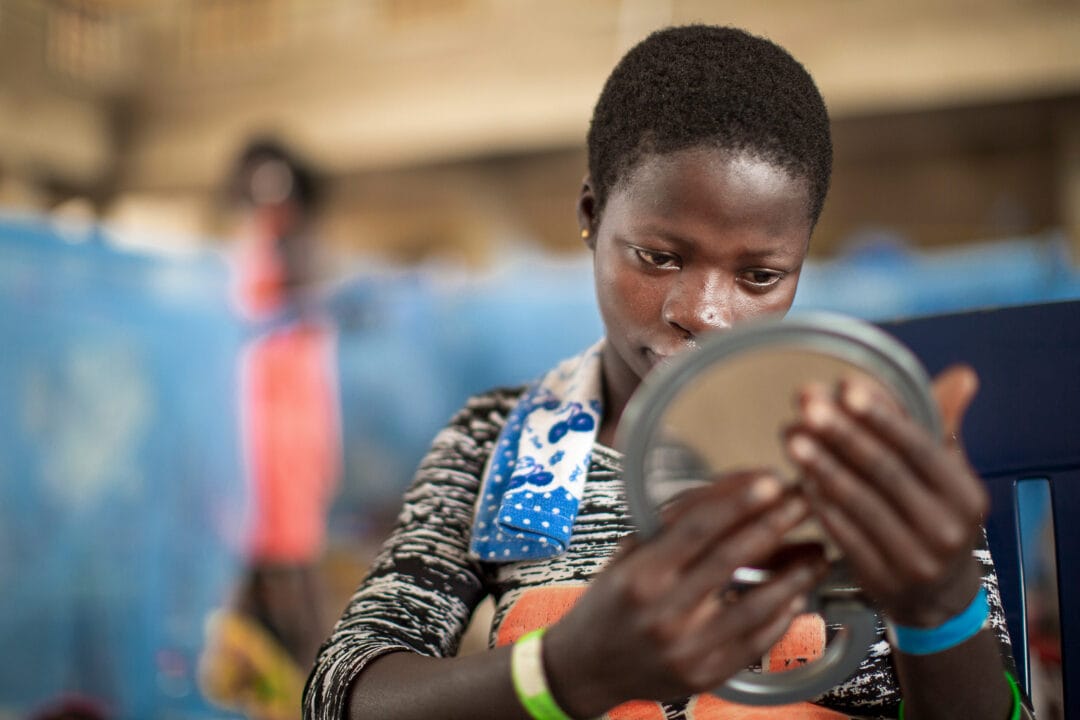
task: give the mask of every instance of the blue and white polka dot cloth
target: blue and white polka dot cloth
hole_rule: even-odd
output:
[[[565,360],[528,389],[508,417],[485,469],[472,529],[471,553],[481,561],[505,562],[552,557],[564,552],[568,546],[587,474],[592,450],[601,417],[601,341],[578,356]]]

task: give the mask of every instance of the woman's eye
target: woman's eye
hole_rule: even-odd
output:
[[[639,248],[635,248],[635,252],[639,259],[646,264],[652,267],[660,269],[673,269],[678,267],[678,261],[675,256],[667,253],[650,251]]]
[[[765,288],[776,284],[784,277],[785,273],[772,270],[756,269],[752,269],[747,271],[743,274],[743,278],[748,284],[757,288]]]

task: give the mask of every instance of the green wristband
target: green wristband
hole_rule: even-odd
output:
[[[1009,720],[1021,720],[1022,703],[1021,694],[1016,680],[1011,673],[1007,672],[1005,674],[1011,690],[1013,698],[1013,709]]]
[[[1011,673],[1006,671],[1005,675],[1011,690],[1013,701],[1012,709],[1009,720],[1021,720],[1022,714],[1022,707],[1023,705],[1020,691],[1017,682]],[[904,720],[904,704],[902,699],[899,706],[898,720]]]
[[[523,635],[514,644],[511,657],[511,674],[516,694],[522,706],[533,720],[572,720],[557,704],[550,692],[543,666],[541,641],[546,627]]]

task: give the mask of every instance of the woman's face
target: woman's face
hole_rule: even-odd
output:
[[[579,207],[582,226],[591,230],[589,242],[594,251],[594,274],[599,307],[606,328],[607,340],[603,362],[607,405],[616,420],[629,396],[652,367],[695,345],[702,333],[723,330],[756,317],[786,312],[792,303],[811,232],[808,184],[775,165],[729,151],[700,149],[647,157],[610,194],[598,225],[592,215],[594,199],[586,182]]]

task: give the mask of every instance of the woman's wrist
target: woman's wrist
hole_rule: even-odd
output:
[[[513,646],[511,658],[511,674],[515,692],[523,708],[533,720],[573,720],[559,704],[551,693],[543,658],[543,640],[545,628],[527,633],[517,640]]]
[[[961,612],[933,627],[913,627],[887,621],[888,636],[891,645],[898,650],[910,655],[927,655],[939,653],[962,644],[976,635],[985,627],[989,619],[989,606],[987,593],[984,587],[980,586],[974,598]]]
[[[1022,695],[1017,682],[1013,675],[1005,670],[1005,677],[1010,689],[1012,704],[1008,720],[1020,720],[1028,716],[1023,703]],[[905,703],[901,700],[898,711],[898,720],[906,720]]]
[[[967,608],[982,586],[982,578],[980,569],[973,557],[949,574],[949,579],[932,588],[924,588],[918,594],[916,600],[899,606],[881,608],[888,621],[906,626],[919,628],[936,627],[947,621]]]
[[[608,702],[602,682],[589,676],[587,663],[576,662],[582,658],[582,646],[580,638],[568,637],[557,624],[543,636],[543,658],[546,677],[553,697],[566,714],[574,718],[597,718],[620,701],[614,699]]]

